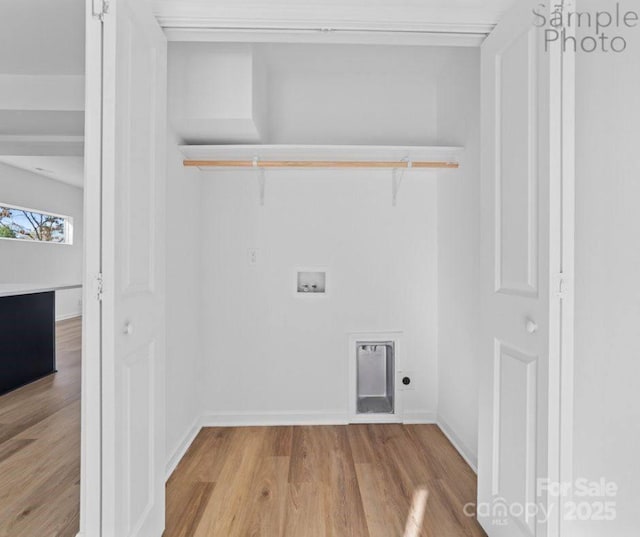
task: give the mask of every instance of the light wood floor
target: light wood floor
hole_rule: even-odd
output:
[[[0,537],[76,537],[79,525],[80,433],[80,404],[81,322],[79,318],[57,323],[57,360],[58,372],[0,397]]]
[[[209,428],[201,431],[167,484],[167,526],[165,537],[403,537],[412,506],[420,511],[418,492],[425,487],[429,493],[422,526],[406,537],[475,537],[486,536],[477,521],[464,515],[463,506],[475,499],[476,477],[436,425],[351,425],[347,426]]]

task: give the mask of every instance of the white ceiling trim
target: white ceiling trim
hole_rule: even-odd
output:
[[[240,29],[212,28],[165,28],[165,33],[169,41],[177,42],[260,43],[289,43],[365,45],[440,46],[480,47],[487,34],[477,34],[467,33],[461,34],[425,32],[375,31],[358,30],[360,31],[336,30],[327,31],[296,29],[275,29],[271,30],[257,29]]]
[[[228,40],[239,35],[258,40],[299,42],[311,39],[315,42],[357,42],[366,36],[365,42],[385,43],[399,41],[419,44],[431,35],[445,37],[451,45],[456,39],[476,44],[493,29],[501,13],[490,9],[466,8],[442,8],[411,6],[360,6],[308,4],[298,5],[273,4],[207,3],[190,0],[160,0],[155,3],[156,16],[171,40],[196,40],[195,35],[201,40],[207,32],[219,33],[220,37],[207,40]]]

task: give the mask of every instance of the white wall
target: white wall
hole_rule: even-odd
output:
[[[306,144],[406,145],[438,145],[436,118],[436,87],[438,67],[448,59],[448,50],[422,47],[342,46],[330,45],[265,45],[262,50],[263,56],[268,65],[268,118],[270,143]]]
[[[478,410],[478,350],[480,311],[479,283],[480,245],[480,80],[480,55],[478,49],[457,49],[449,51],[449,59],[440,72],[438,92],[438,138],[442,144],[464,146],[465,150],[460,169],[453,174],[444,174],[438,181],[438,260],[439,366],[438,373],[439,391],[438,412],[441,425],[475,467],[477,457]]]
[[[391,204],[391,174],[387,171],[364,171],[291,170],[267,172],[266,206],[259,206],[257,180],[254,172],[203,172],[200,212],[203,254],[202,277],[202,323],[204,370],[200,385],[205,414],[232,421],[287,421],[346,420],[348,405],[348,333],[402,330],[404,334],[403,368],[414,372],[415,391],[405,392],[405,415],[410,419],[434,419],[437,402],[437,313],[436,176],[419,171],[406,175],[396,209]],[[294,268],[324,266],[328,269],[328,297],[294,296]],[[258,249],[258,265],[249,265],[248,249]]]
[[[174,464],[185,439],[190,433],[195,421],[201,410],[197,395],[200,378],[198,371],[201,356],[200,335],[200,266],[201,241],[199,208],[200,188],[200,179],[197,171],[185,169],[182,165],[182,156],[177,147],[176,139],[171,133],[168,138],[167,213],[170,217],[167,222],[166,311],[167,317],[166,352],[166,452],[169,458],[168,463],[170,467]]]
[[[640,436],[640,406],[638,396],[638,380],[640,376],[640,280],[638,276],[640,265],[640,180],[640,151],[640,102],[637,97],[640,86],[640,46],[635,28],[629,35],[629,49],[623,54],[580,54],[577,63],[577,162],[576,195],[577,226],[576,241],[575,399],[574,477],[596,480],[603,477],[618,484],[617,519],[612,522],[582,522],[569,525],[570,535],[578,537],[629,537],[638,535],[638,506],[640,502],[640,467],[637,462]],[[590,1],[580,9],[601,7],[600,3]]]
[[[0,283],[45,285],[74,285],[82,283],[83,251],[83,191],[78,188],[0,163],[0,204],[4,203],[73,217],[74,236],[73,245],[7,240],[0,240]],[[81,290],[59,291],[56,295],[56,317],[60,319],[81,314]]]

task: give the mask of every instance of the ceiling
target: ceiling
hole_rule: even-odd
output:
[[[84,0],[0,0],[0,73],[40,75],[45,74],[67,75],[84,73],[84,4]]]
[[[71,156],[6,156],[0,155],[0,162],[56,180],[82,189],[84,183],[84,161],[83,157]]]
[[[85,0],[0,0],[0,74],[41,76],[58,75],[84,75],[85,28]],[[35,109],[27,110],[3,109],[0,102],[0,135],[6,141],[34,138],[34,155],[0,155],[0,162],[78,187],[83,188],[83,157],[66,155],[44,156],[36,153],[42,144],[38,140],[74,137],[81,140],[84,126],[84,112],[76,110],[45,110]]]

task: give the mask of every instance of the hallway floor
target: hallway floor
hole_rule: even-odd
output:
[[[58,372],[0,397],[0,537],[75,537],[79,528],[80,433],[81,355],[81,318],[56,323],[56,347]]]

